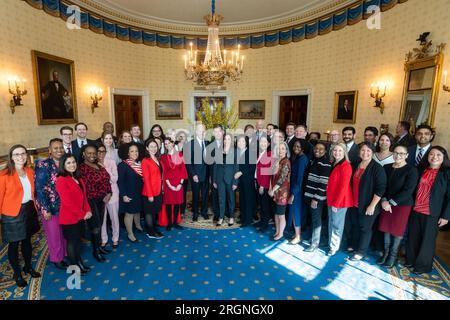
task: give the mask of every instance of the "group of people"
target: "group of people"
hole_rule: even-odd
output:
[[[158,123],[152,127],[146,141],[142,140],[139,125],[133,125],[116,138],[112,122],[104,123],[102,136],[96,140],[87,139],[88,126],[84,123],[77,123],[74,128],[65,126],[60,129],[60,137],[49,141],[49,157],[36,163],[34,173],[28,161],[26,146],[16,145],[10,148],[7,168],[0,173],[0,208],[3,238],[9,243],[8,256],[18,286],[26,286],[19,263],[19,243],[25,262],[23,271],[34,277],[41,277],[31,266],[31,236],[39,230],[39,216],[47,238],[50,260],[57,268],[64,269],[71,265],[77,265],[82,275],[90,271],[81,258],[81,242],[90,239],[95,260],[103,263],[107,254],[109,219],[112,233],[112,248],[118,248],[121,216],[129,241],[136,242],[134,228],[152,238],[163,238],[158,226],[182,229],[180,224],[186,210],[188,187],[192,192],[192,220],[209,219],[208,202],[211,193],[213,222],[218,228],[226,222],[231,226],[238,222],[243,227],[254,226],[261,232],[267,232],[271,219],[275,223],[274,242],[284,239],[286,227],[291,228],[294,234],[289,243],[295,246],[301,242],[302,229],[310,223],[312,232],[310,244],[305,252],[315,252],[320,244],[323,219],[328,220],[328,255],[332,257],[339,249],[347,249],[353,261],[366,257],[370,244],[382,235],[383,253],[377,262],[387,267],[394,266],[403,238],[406,248],[406,265],[418,273],[431,272],[438,229],[447,224],[450,217],[450,163],[447,151],[443,147],[431,145],[435,132],[427,125],[417,126],[414,138],[409,133],[409,122],[399,122],[395,138],[389,133],[379,134],[376,127],[367,127],[360,145],[355,142],[356,130],[346,126],[341,133],[335,130],[330,132],[326,141],[322,141],[318,132],[308,133],[306,126],[288,123],[284,132],[275,125],[258,121],[255,127],[250,124],[235,134],[226,131],[220,124],[213,126],[211,142],[206,139],[206,127],[197,123],[192,139],[188,140],[188,131],[169,129],[166,134]],[[240,222],[235,215],[237,189],[239,193]]]

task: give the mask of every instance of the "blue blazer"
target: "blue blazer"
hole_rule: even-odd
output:
[[[127,163],[121,162],[118,166],[118,178],[119,196],[120,200],[119,205],[119,211],[129,213],[140,213],[143,209],[142,195],[143,185],[143,178],[136,173]],[[132,199],[129,203],[123,202],[123,196],[127,196]]]

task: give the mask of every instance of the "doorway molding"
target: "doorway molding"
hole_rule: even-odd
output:
[[[149,133],[150,129],[150,106],[149,102],[150,100],[150,96],[148,90],[139,89],[121,88],[116,88],[108,87],[109,95],[109,103],[110,105],[109,110],[110,114],[109,117],[112,123],[116,126],[115,118],[114,105],[114,95],[140,96],[142,97],[142,112],[143,124],[142,133],[144,137]]]
[[[311,116],[312,88],[307,88],[305,89],[281,90],[273,91],[272,98],[272,122],[278,125],[279,123],[280,98],[280,97],[285,96],[308,96],[307,111],[307,117],[306,124],[309,130],[311,123]]]

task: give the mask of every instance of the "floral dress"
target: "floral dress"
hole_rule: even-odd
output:
[[[35,168],[35,196],[37,207],[40,213],[44,211],[51,213],[53,215],[58,215],[60,208],[60,200],[59,195],[56,190],[56,185],[57,173],[58,169],[53,159],[48,158],[38,162]]]

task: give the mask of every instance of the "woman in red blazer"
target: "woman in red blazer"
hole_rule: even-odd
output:
[[[80,174],[78,168],[76,158],[71,154],[66,154],[61,158],[58,170],[58,177],[56,181],[56,189],[60,198],[60,205],[59,222],[61,225],[64,237],[67,241],[67,251],[69,260],[71,265],[77,265],[80,269],[82,274],[86,273],[91,269],[83,264],[80,254],[81,239],[84,225],[83,221],[91,218],[92,215],[86,194],[86,186],[80,178]]]
[[[261,136],[259,144],[259,155],[257,160],[256,169],[256,177],[257,187],[259,199],[261,206],[261,221],[259,227],[259,231],[264,232],[268,229],[268,223],[271,216],[271,209],[272,201],[270,196],[268,192],[270,187],[272,159],[271,152],[267,150],[269,145],[268,141],[266,136]]]
[[[9,243],[8,250],[8,259],[14,273],[13,277],[16,283],[19,287],[23,287],[27,286],[27,282],[23,279],[19,262],[19,243],[21,246],[21,250],[25,264],[23,271],[30,274],[34,279],[42,276],[32,268],[32,253],[31,236],[39,230],[39,223],[37,219],[37,212],[34,203],[34,174],[32,169],[26,166],[28,157],[26,148],[21,145],[15,145],[9,151],[7,168],[0,172],[0,210],[2,226],[2,234],[5,240]]]
[[[332,171],[329,177],[326,193],[328,209],[329,223],[329,250],[328,255],[331,256],[335,254],[339,249],[344,229],[346,212],[348,208],[353,206],[353,199],[350,181],[351,181],[352,172],[352,168],[348,158],[345,144],[341,143],[334,145],[331,151],[331,160],[333,167]]]
[[[142,169],[144,184],[142,194],[147,198],[144,202],[144,210],[148,233],[148,237],[153,238],[162,238],[163,234],[157,230],[156,226],[157,216],[162,207],[163,193],[163,169],[159,159],[160,156],[159,151],[159,147],[157,143],[154,139],[148,139],[145,144],[149,155],[142,162]]]

